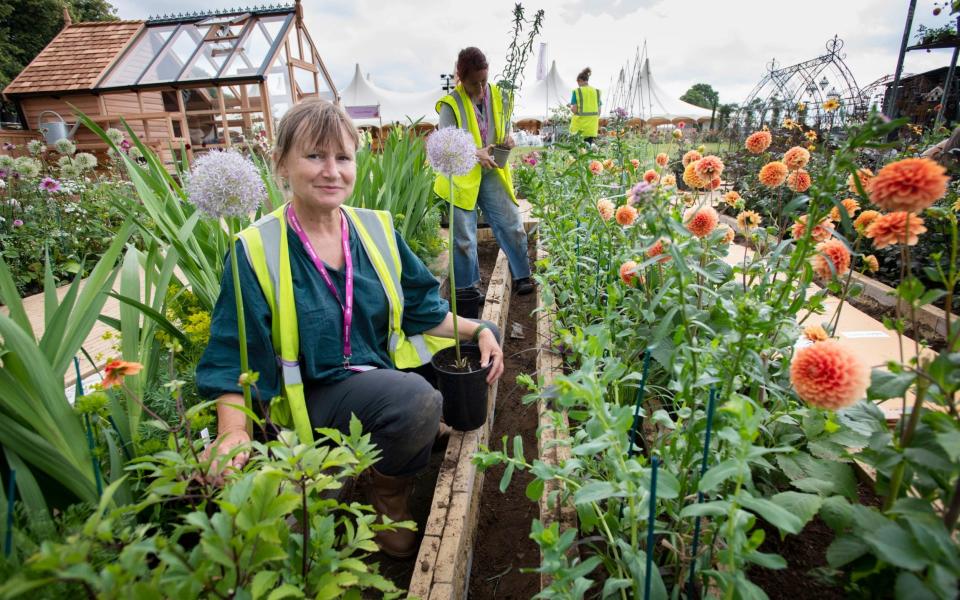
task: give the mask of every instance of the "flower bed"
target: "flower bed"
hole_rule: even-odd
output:
[[[767,535],[796,536],[817,516],[834,532],[825,554],[832,585],[848,592],[886,593],[892,585],[948,597],[956,587],[938,576],[958,569],[955,541],[958,459],[948,446],[958,430],[956,407],[958,324],[951,321],[948,351],[937,356],[915,351],[918,358],[884,366],[864,361],[838,333],[840,307],[851,290],[848,272],[864,260],[849,213],[826,226],[831,209],[848,209],[838,200],[862,150],[900,124],[870,123],[846,132],[842,144],[826,153],[790,150],[781,162],[766,158],[748,176],[770,190],[761,225],[744,217],[740,230],[756,250],[744,263],[725,261],[735,231],[720,224],[713,208],[725,179],[749,205],[753,194],[725,173],[720,159],[686,151],[682,161],[635,165],[629,160],[644,143],[623,135],[601,148],[556,147],[543,154],[526,182],[548,258],[537,262],[545,305],[556,305],[556,331],[567,372],[535,390],[552,407],[554,423],[564,412],[570,419],[569,459],[528,461],[510,450],[481,453],[482,464],[501,463],[532,472],[541,483],[527,487],[541,502],[551,488],[559,505],[576,511],[578,528],[561,536],[559,523],[533,522],[530,533],[541,548],[545,595],[577,592],[622,597],[664,597],[677,593],[763,598],[765,592],[749,580],[750,564],[769,569],[789,568],[786,558],[768,552]],[[956,212],[928,206],[939,199],[932,186],[885,197],[876,184],[844,191],[864,206],[872,198],[886,213],[866,239],[908,250],[920,230],[915,219],[944,219],[956,248]],[[897,292],[910,310],[883,335],[896,339],[918,307],[934,296],[955,294],[957,270],[946,269],[938,295],[907,273]],[[879,506],[861,503],[854,459],[875,470]],[[904,395],[914,407],[890,430],[877,402]],[[676,191],[665,174],[682,166],[687,186],[705,190],[689,197]],[[825,282],[825,289],[810,287],[816,277]],[[894,196],[911,205],[891,204]]]

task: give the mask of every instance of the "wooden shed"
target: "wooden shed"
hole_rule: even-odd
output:
[[[103,127],[120,127],[123,118],[140,138],[170,160],[184,147],[190,157],[197,149],[225,147],[263,133],[271,143],[276,122],[292,105],[307,97],[320,97],[336,102],[337,90],[304,24],[301,2],[290,5],[170,15],[139,21],[72,23],[68,20],[63,29],[37,57],[3,90],[4,97],[15,103],[28,130],[39,131],[41,123],[68,121],[68,132],[76,120],[71,106],[86,114]],[[90,131],[80,127],[73,137],[80,150],[103,150],[107,146]]]

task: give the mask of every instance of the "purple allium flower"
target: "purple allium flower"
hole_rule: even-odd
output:
[[[127,139],[123,139],[119,144],[121,148],[125,151],[129,150],[132,146],[133,145],[131,141]]]
[[[24,222],[20,219],[15,219],[12,223],[13,228],[18,228],[23,226]]]
[[[470,172],[476,164],[476,147],[471,134],[459,128],[453,127],[447,127],[434,132],[427,138],[426,147],[429,163],[437,171],[445,175],[464,175]]]
[[[196,159],[187,184],[187,192],[191,200],[201,211],[213,217],[244,216],[254,211],[266,197],[266,188],[258,170],[254,164],[235,150],[209,152]]]
[[[61,186],[59,181],[50,177],[45,177],[39,185],[39,191],[45,191],[49,193],[54,193],[60,191]]]
[[[612,113],[616,118],[623,119],[627,118],[629,113],[625,108],[621,107],[616,107],[618,108],[613,109]]]
[[[653,191],[654,187],[650,184],[645,181],[641,181],[631,189],[631,194],[635,196],[635,197]]]

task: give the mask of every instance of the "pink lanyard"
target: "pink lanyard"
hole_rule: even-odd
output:
[[[317,254],[297,218],[292,204],[290,204],[287,213],[288,221],[290,225],[297,234],[313,263],[327,287],[341,307],[343,315],[344,338],[343,351],[343,366],[347,369],[351,369],[349,362],[352,354],[350,338],[353,310],[353,266],[349,243],[349,231],[346,215],[341,212],[341,239],[345,263],[345,287],[346,301],[342,301],[339,294],[322,261]]]

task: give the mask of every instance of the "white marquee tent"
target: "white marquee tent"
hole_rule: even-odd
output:
[[[436,125],[439,119],[434,106],[443,93],[441,89],[409,93],[386,90],[377,86],[368,79],[363,77],[359,64],[357,64],[352,80],[340,93],[341,103],[348,111],[356,115],[353,119],[357,126],[389,124],[396,122],[403,124],[416,120]],[[374,114],[374,108],[380,117],[363,115]]]
[[[709,122],[711,117],[711,110],[700,107],[683,101],[664,91],[652,76],[650,69],[650,60],[646,58],[640,71],[638,79],[638,85],[634,87],[629,99],[630,106],[625,107],[634,115],[651,125],[678,123],[682,121],[690,121],[700,123]],[[608,105],[604,107],[606,113],[615,106]],[[621,78],[625,77],[621,71]]]
[[[543,79],[527,85],[522,89],[514,109],[513,122],[528,119],[543,121],[549,114],[549,110],[569,103],[571,93],[575,86],[565,81],[559,74],[554,60],[550,69]]]

